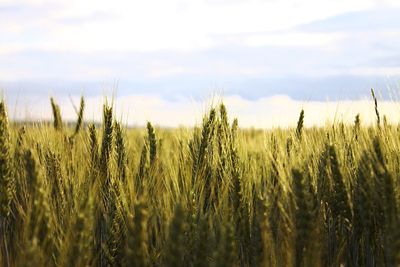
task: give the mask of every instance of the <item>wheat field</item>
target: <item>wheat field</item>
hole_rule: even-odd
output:
[[[377,120],[373,127],[363,125],[362,118],[355,115],[354,125],[338,123],[322,128],[307,128],[303,126],[308,115],[301,111],[296,129],[253,130],[240,128],[240,121],[228,117],[228,112],[223,104],[209,110],[199,127],[171,129],[154,128],[150,121],[144,129],[129,129],[113,118],[113,107],[105,103],[102,124],[93,124],[83,121],[85,103],[82,97],[76,123],[72,125],[62,121],[61,112],[55,100],[51,98],[54,120],[52,124],[38,122],[24,125],[8,121],[6,103],[0,102],[0,266],[292,266],[400,266],[400,126],[388,124],[385,118],[381,118],[377,101],[375,105]]]

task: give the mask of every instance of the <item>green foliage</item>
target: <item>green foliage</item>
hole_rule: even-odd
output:
[[[0,103],[0,220],[3,220],[9,216],[11,211],[11,204],[14,193],[15,187],[15,183],[12,171],[11,152],[11,145],[9,123],[5,104],[2,100]]]
[[[165,256],[165,266],[172,267],[181,266],[185,266],[185,260],[184,256],[185,250],[185,236],[187,229],[186,218],[185,213],[182,207],[179,204],[176,208],[169,227],[168,237],[165,249],[164,258]]]
[[[147,209],[144,204],[139,203],[135,205],[134,212],[134,218],[129,221],[127,236],[127,243],[125,249],[125,255],[124,266],[135,266],[133,267],[149,266],[150,264],[149,252],[148,243],[148,231],[147,227],[148,223],[148,217],[149,217]]]
[[[210,109],[201,126],[191,129],[155,129],[150,122],[144,129],[126,129],[114,120],[112,107],[104,105],[102,126],[97,129],[93,123],[84,128],[82,100],[77,124],[58,133],[46,125],[27,125],[22,128],[8,123],[4,102],[0,103],[0,218],[0,266],[312,266],[400,266],[400,234],[400,137],[398,129],[387,121],[383,130],[361,125],[359,115],[351,126],[342,123],[323,128],[308,128],[304,126],[304,112],[301,111],[296,129],[257,130],[240,128],[237,120],[230,121],[225,105]],[[55,128],[61,130],[62,124],[57,105],[52,101],[55,111]]]
[[[293,169],[292,172],[293,185],[293,189],[295,204],[294,222],[295,228],[295,256],[294,260],[296,267],[305,266],[304,261],[305,263],[306,253],[309,245],[311,233],[312,211],[309,202],[309,193],[307,190],[303,173],[297,169]]]

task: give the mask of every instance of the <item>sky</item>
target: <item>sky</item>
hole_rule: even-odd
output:
[[[371,86],[377,91],[383,108],[395,121],[400,80],[400,2],[395,0],[151,0],[144,1],[31,0],[0,0],[0,88],[7,99],[12,119],[51,119],[48,97],[53,95],[60,104],[64,117],[71,120],[75,116],[72,104],[83,94],[88,102],[87,119],[100,120],[102,103],[106,96],[115,98],[119,117],[130,125],[143,125],[148,119],[162,126],[192,125],[201,121],[201,116],[211,104],[222,100],[226,102],[233,116],[237,116],[244,126],[264,127],[285,126],[295,124],[300,108],[308,111],[309,124],[323,124],[328,120],[352,120],[357,113],[362,113],[366,121],[371,121],[373,114],[369,94]]]

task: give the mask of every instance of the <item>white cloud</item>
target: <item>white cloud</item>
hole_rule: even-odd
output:
[[[353,97],[353,90],[359,92],[365,88],[366,83],[344,79],[349,86],[343,86],[342,80],[334,81],[327,85],[321,83],[326,77],[361,76],[365,78],[376,76],[399,76],[399,25],[395,23],[389,29],[388,24],[396,19],[396,9],[390,11],[389,20],[383,20],[389,9],[380,8],[399,6],[400,2],[392,0],[383,2],[376,0],[237,0],[232,1],[188,0],[109,1],[67,0],[54,1],[38,0],[0,0],[0,56],[0,82],[43,81],[51,87],[51,81],[76,82],[104,82],[118,80],[126,82],[125,92],[145,92],[149,90],[163,94],[173,91],[176,95],[203,90],[214,84],[222,85],[231,93],[255,97],[266,96],[276,93],[283,93],[298,97],[314,91],[320,100],[324,93],[333,95],[343,88],[347,88],[349,97]],[[305,23],[311,23],[316,30],[296,27]],[[358,20],[348,29],[354,15]],[[34,90],[27,84],[22,90]]]
[[[354,68],[349,70],[348,73],[352,75],[358,75],[369,76],[373,75],[390,76],[400,76],[400,67],[361,67],[359,68]]]
[[[350,11],[364,10],[375,6],[376,2],[371,0],[331,1],[327,0],[289,1],[285,0],[273,1],[237,1],[233,3],[224,2],[217,5],[205,0],[174,0],[170,1],[158,0],[138,1],[124,0],[112,1],[100,0],[95,3],[87,0],[64,0],[51,5],[49,1],[19,1],[20,6],[24,4],[46,9],[50,9],[42,15],[31,18],[26,21],[22,18],[12,21],[13,29],[20,32],[24,29],[30,31],[35,30],[45,34],[41,37],[34,37],[24,41],[31,48],[61,51],[89,52],[98,51],[145,51],[168,50],[190,51],[206,49],[214,46],[223,45],[215,40],[213,36],[218,35],[234,35],[271,32],[272,36],[253,36],[249,43],[280,42],[288,43],[290,41],[304,42],[301,33],[289,33],[285,35],[275,35],[273,32],[292,28],[300,24],[307,23]],[[79,24],[69,23],[59,23],[64,20],[89,17],[89,19]],[[306,36],[311,38],[313,43],[323,45],[322,36]],[[101,15],[90,21],[93,14],[104,14],[105,19],[101,20]]]
[[[245,39],[244,43],[250,46],[279,46],[283,47],[288,46],[296,47],[301,46],[315,46],[320,47],[333,46],[343,39],[346,35],[343,33],[314,33],[292,32],[288,32],[286,33],[258,34],[249,36]]]

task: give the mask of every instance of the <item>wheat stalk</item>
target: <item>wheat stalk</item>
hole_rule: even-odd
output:
[[[61,131],[63,128],[63,124],[60,109],[58,105],[55,101],[53,97],[50,98],[50,99],[53,115],[54,120],[53,123],[54,128],[58,131]]]

